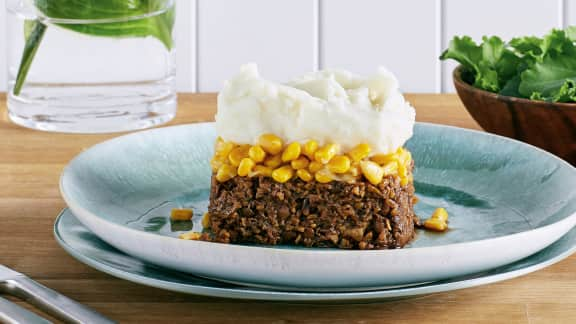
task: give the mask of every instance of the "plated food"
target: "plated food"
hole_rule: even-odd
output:
[[[364,78],[345,71],[327,70],[307,74],[286,84],[280,84],[261,78],[255,65],[242,66],[239,74],[227,82],[218,97],[218,111],[216,115],[216,128],[218,135],[211,164],[213,173],[206,225],[210,228],[200,239],[229,243],[242,243],[298,245],[309,247],[332,247],[358,249],[382,249],[403,247],[413,239],[416,219],[414,212],[413,160],[409,151],[402,146],[412,135],[416,112],[400,93],[397,80],[390,72],[382,68],[373,76]]]
[[[575,169],[559,159],[533,147],[498,136],[446,126],[414,122],[414,109],[403,99],[394,76],[384,70],[366,79],[341,71],[318,71],[283,85],[260,79],[255,66],[246,66],[220,93],[217,123],[202,123],[157,129],[123,136],[100,144],[80,154],[65,168],[61,181],[62,196],[79,220],[107,243],[142,260],[179,271],[257,287],[279,287],[283,290],[327,290],[334,291],[369,290],[401,285],[411,285],[484,271],[527,257],[552,244],[576,225],[576,192],[568,190],[576,178]],[[422,225],[439,230],[446,230],[446,213],[439,206],[451,212],[450,229],[441,235],[421,231],[414,240],[415,213],[433,216]],[[414,205],[414,184],[418,185],[418,204]],[[208,241],[250,244],[214,244]],[[337,248],[365,250],[347,252]],[[407,245],[411,248],[387,250]],[[294,248],[296,246],[333,248]]]
[[[413,173],[419,201],[414,207],[418,215],[431,215],[436,207],[444,207],[451,215],[448,231],[441,234],[419,232],[408,248],[388,250],[346,250],[331,248],[300,248],[288,245],[274,247],[250,244],[216,244],[206,241],[177,239],[182,231],[200,231],[202,215],[208,210],[211,181],[210,161],[217,136],[215,123],[199,123],[150,130],[119,137],[97,145],[83,152],[66,166],[61,179],[62,197],[80,221],[100,238],[116,248],[141,260],[183,272],[246,284],[283,286],[294,289],[366,290],[384,286],[410,284],[439,280],[488,270],[531,255],[559,239],[576,224],[576,192],[571,189],[576,180],[576,169],[561,160],[531,146],[490,134],[447,126],[416,123],[412,139],[405,144],[418,164]],[[189,208],[193,210],[193,221],[182,224],[193,228],[174,230],[168,216],[173,208]]]

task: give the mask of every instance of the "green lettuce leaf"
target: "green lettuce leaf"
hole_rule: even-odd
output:
[[[520,60],[514,52],[507,48],[505,43],[498,37],[483,37],[483,41],[481,45],[477,45],[470,37],[465,36],[463,37],[456,37],[451,41],[447,50],[441,55],[441,59],[453,59],[461,63],[464,68],[474,74],[474,86],[488,91],[497,92],[501,90],[508,80],[516,74]]]
[[[542,48],[543,40],[540,38],[529,36],[527,37],[513,38],[509,43],[510,48],[521,58],[521,69],[532,65],[537,61],[542,60],[543,52]]]
[[[548,97],[544,96],[539,92],[533,92],[529,98],[533,100],[538,100],[552,102],[576,102],[576,84],[571,80],[566,80],[565,82],[554,95]]]
[[[552,101],[557,102],[576,102],[576,83],[575,81],[571,79],[567,79],[564,84],[560,87],[559,91],[555,94],[552,100]]]
[[[479,67],[479,71],[476,76],[474,84],[476,87],[490,91],[495,92],[499,91],[500,88],[499,83],[498,73],[489,63],[485,61],[481,61],[478,65]]]
[[[466,77],[465,81],[479,88],[504,95],[556,102],[576,102],[575,90],[576,76],[576,25],[563,30],[553,30],[542,38],[531,36],[514,38],[507,43],[495,36],[482,38],[482,43],[478,45],[469,36],[455,37],[441,56],[442,60],[453,59],[459,62],[463,67]]]
[[[453,59],[457,61],[462,65],[465,70],[471,71],[475,73],[479,72],[478,64],[482,58],[482,50],[471,38],[467,36],[461,37],[456,36],[450,41],[448,49],[445,50],[439,58],[443,60],[449,59]]]
[[[546,56],[542,62],[538,62],[521,74],[521,80],[519,88],[519,92],[524,97],[531,98],[535,92],[542,98],[563,99],[570,95],[570,86],[576,82],[576,59],[573,57],[561,56],[556,54]]]
[[[519,88],[520,82],[521,80],[519,75],[516,75],[505,83],[503,87],[500,91],[499,94],[506,96],[517,97],[522,97],[522,96],[519,92]]]
[[[500,38],[496,36],[489,37],[484,36],[482,45],[481,43],[482,53],[482,60],[487,64],[493,67],[499,62],[504,52],[505,46],[504,42]]]
[[[571,27],[567,27],[566,30],[567,37],[574,42],[576,42],[576,26],[569,26]]]
[[[519,73],[523,68],[522,60],[519,56],[509,49],[505,49],[502,54],[499,61],[495,64],[495,68],[498,72],[500,86],[502,87],[511,79]]]
[[[567,56],[576,55],[576,47],[574,44],[573,40],[570,39],[565,31],[561,30],[553,29],[550,33],[543,38],[542,46],[543,58],[548,55],[558,55]]]

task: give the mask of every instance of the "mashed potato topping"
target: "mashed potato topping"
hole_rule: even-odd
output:
[[[346,71],[338,70],[325,70],[306,74],[285,84],[278,83],[261,78],[255,64],[249,64],[241,67],[239,74],[226,82],[218,97],[218,109],[216,117],[217,134],[224,140],[240,144],[255,145],[262,134],[274,134],[282,138],[285,143],[297,142],[304,143],[310,139],[316,140],[320,146],[330,143],[338,143],[343,152],[349,151],[362,142],[371,146],[373,154],[391,154],[399,148],[412,136],[415,119],[415,110],[404,98],[399,89],[398,82],[394,75],[384,68],[379,68],[375,76],[361,77]]]

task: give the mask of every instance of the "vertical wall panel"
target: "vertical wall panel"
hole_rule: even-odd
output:
[[[7,50],[6,45],[7,38],[6,27],[5,22],[6,24],[6,19],[5,0],[0,0],[0,92],[5,92],[7,87],[6,84],[6,79],[7,73],[6,60],[7,62],[6,56]]]
[[[567,26],[576,25],[576,0],[563,0],[567,2],[565,8],[566,12],[564,14],[565,19],[565,23]]]
[[[178,10],[175,35],[177,43],[177,87],[179,91],[218,91],[222,82],[236,72],[240,64],[252,61],[260,64],[262,73],[267,77],[281,81],[316,68],[319,64],[323,67],[342,67],[361,73],[372,73],[379,64],[385,65],[398,75],[403,90],[415,92],[433,92],[439,88],[436,81],[439,77],[437,57],[439,53],[439,30],[443,31],[441,49],[445,48],[452,36],[468,34],[479,40],[483,34],[498,34],[507,39],[514,36],[529,34],[542,35],[553,27],[559,27],[562,21],[567,25],[576,25],[576,0],[408,0],[404,1],[386,0],[242,0],[176,0]],[[6,31],[5,0],[0,0],[0,91],[6,91]],[[455,63],[443,63],[442,68],[444,90],[453,91],[451,75]],[[444,21],[439,23],[435,8],[440,2],[444,3],[443,11]],[[321,1],[322,21],[317,21],[317,2]],[[566,10],[562,16],[562,3]]]
[[[175,25],[176,57],[176,78],[177,90],[180,92],[194,92],[196,87],[195,82],[196,52],[195,48],[196,38],[196,0],[177,0],[176,7],[177,11]]]
[[[282,81],[314,69],[315,41],[314,31],[316,22],[315,9],[315,1],[309,0],[199,0],[198,45],[198,73],[199,91],[219,91],[224,81],[238,71],[240,65],[249,62],[259,63],[261,73],[267,78]]]
[[[553,28],[560,27],[561,17],[559,17],[561,0],[504,0],[445,0],[444,15],[444,31],[445,31],[443,48],[447,47],[449,41],[456,35],[469,35],[477,41],[484,35],[497,35],[506,40],[516,36],[531,35],[541,36]],[[452,72],[457,63],[451,62],[443,62],[444,82],[444,91],[449,92],[454,92],[452,80]]]
[[[389,0],[321,0],[321,61],[324,67],[339,67],[363,74],[374,73],[378,65],[383,65],[396,74],[403,90],[410,92],[435,92],[436,79],[439,72],[436,68],[438,56],[436,42],[439,35],[436,26],[436,0],[407,0],[403,1]]]

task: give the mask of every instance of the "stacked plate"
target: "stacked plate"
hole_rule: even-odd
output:
[[[201,230],[200,218],[207,209],[210,180],[209,161],[215,136],[213,124],[207,123],[157,129],[124,136],[95,146],[75,158],[64,171],[61,181],[62,194],[70,209],[62,213],[55,224],[56,238],[67,251],[82,262],[121,278],[170,290],[221,297],[302,301],[375,299],[404,297],[463,288],[499,281],[535,271],[569,256],[576,247],[576,169],[560,159],[526,144],[484,133],[439,125],[418,124],[408,146],[416,163],[415,184],[419,200],[415,212],[425,218],[437,207],[445,207],[450,215],[450,231],[440,234],[421,231],[407,248],[395,250],[362,251],[233,245],[181,240],[176,237],[184,229],[171,226],[169,215],[172,208],[188,207],[194,210],[193,230]]]

